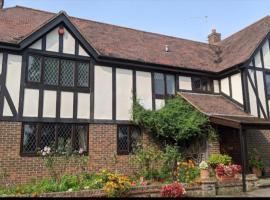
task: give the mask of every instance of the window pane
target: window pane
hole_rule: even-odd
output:
[[[74,150],[78,151],[83,150],[84,152],[87,151],[87,126],[79,125],[81,126],[77,126],[76,129],[74,141]]]
[[[166,82],[167,90],[167,94],[172,95],[176,94],[175,93],[175,77],[172,75],[166,75]]]
[[[165,93],[164,80],[164,75],[160,73],[154,73],[155,89],[155,94],[162,95],[166,94]]]
[[[270,95],[270,74],[266,74],[266,82],[267,90],[267,94]]]
[[[130,129],[131,138],[131,142],[130,146],[131,148],[131,152],[133,152],[136,147],[139,143],[141,138],[140,136],[141,136],[140,128],[135,126],[132,126]]]
[[[67,60],[61,60],[61,85],[63,86],[67,86],[69,87],[74,86],[74,70],[75,62]]]
[[[39,56],[29,56],[28,70],[27,73],[28,73],[27,76],[27,80],[33,82],[40,82],[41,72],[41,66],[42,58]]]
[[[121,152],[127,152],[127,153],[129,152],[128,145],[128,126],[121,126],[120,128],[119,126],[118,135],[118,151]]]
[[[83,87],[88,87],[89,73],[89,64],[87,63],[79,63],[78,66],[78,86]]]
[[[58,145],[57,149],[59,153],[72,153],[71,135],[72,133],[72,126],[68,124],[64,124],[66,125],[59,125],[58,128]]]
[[[50,85],[58,85],[59,66],[59,59],[51,58],[45,58],[44,64],[45,62],[44,75],[44,83]]]
[[[34,153],[36,150],[36,140],[37,130],[37,126],[35,125],[31,125],[25,124],[24,127],[23,145],[23,152],[26,153]]]
[[[193,78],[193,86],[195,90],[201,90],[201,79],[199,78]]]
[[[44,124],[44,126],[43,124],[41,128],[40,139],[40,150],[44,149],[45,146],[53,148],[55,147],[55,125],[49,124]]]

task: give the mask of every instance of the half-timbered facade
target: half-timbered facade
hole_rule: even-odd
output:
[[[5,169],[17,179],[26,180],[23,174],[44,176],[40,171],[40,159],[37,155],[38,150],[54,143],[59,150],[70,146],[74,150],[82,150],[92,158],[88,169],[98,170],[103,167],[128,171],[133,168],[127,163],[128,155],[132,150],[132,144],[142,136],[145,144],[152,142],[151,137],[138,127],[132,125],[132,103],[135,97],[147,109],[159,109],[165,106],[165,98],[178,94],[202,112],[208,115],[215,125],[234,127],[232,117],[252,118],[269,120],[270,78],[269,28],[270,18],[266,17],[248,27],[221,41],[220,35],[214,31],[209,36],[209,44],[197,42],[105,24],[68,16],[64,11],[57,14],[16,6],[16,7],[0,9],[0,156],[0,167]],[[250,143],[256,146],[262,138],[269,142],[269,137],[262,133],[261,138],[252,139]],[[206,155],[221,148],[206,143]],[[221,117],[231,119],[231,124],[221,121]],[[119,162],[112,162],[115,158]]]

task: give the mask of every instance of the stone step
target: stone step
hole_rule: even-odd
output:
[[[260,188],[265,188],[270,187],[270,178],[260,178],[257,182],[257,186]]]

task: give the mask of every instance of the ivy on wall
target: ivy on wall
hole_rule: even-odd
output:
[[[179,96],[166,100],[166,103],[164,107],[158,110],[145,110],[136,100],[133,104],[133,120],[135,124],[142,126],[155,135],[159,136],[173,140],[177,142],[187,141],[195,137],[200,136],[206,136],[212,139],[217,137],[215,131],[210,124],[209,118],[205,115],[198,111]]]

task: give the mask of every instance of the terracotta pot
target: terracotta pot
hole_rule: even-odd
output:
[[[258,178],[262,176],[262,170],[255,167],[252,168],[253,175],[254,173],[257,177]]]
[[[221,182],[231,181],[235,180],[235,176],[234,175],[230,176],[225,176],[227,175],[221,176],[216,175],[217,179]]]
[[[209,173],[208,169],[202,169],[200,172],[200,176],[202,180],[209,179]]]

